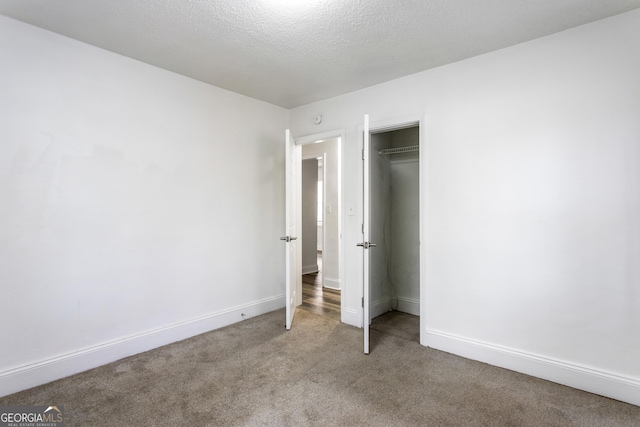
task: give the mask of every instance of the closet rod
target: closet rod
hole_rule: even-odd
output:
[[[378,154],[393,154],[410,152],[419,151],[419,146],[417,145],[415,146],[411,146],[394,148],[386,149],[382,149],[378,151]]]

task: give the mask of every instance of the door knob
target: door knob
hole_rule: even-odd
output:
[[[357,243],[357,246],[362,247],[365,249],[369,249],[371,247],[375,247],[376,245],[375,243],[365,242],[361,243]]]

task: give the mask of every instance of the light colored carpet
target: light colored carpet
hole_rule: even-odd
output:
[[[372,330],[373,351],[369,356],[362,355],[362,330],[298,309],[292,331],[284,331],[284,310],[278,310],[234,325],[128,358],[105,366],[0,399],[0,405],[64,405],[67,426],[364,426],[639,426],[640,407],[627,404],[423,347],[400,336]]]
[[[390,311],[379,316],[373,319],[369,329],[386,334],[393,335],[404,339],[418,343],[420,342],[420,317],[397,311]]]

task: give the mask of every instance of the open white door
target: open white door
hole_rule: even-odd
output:
[[[297,153],[294,139],[292,138],[289,128],[285,133],[285,174],[286,178],[285,217],[285,225],[286,235],[280,239],[286,241],[285,256],[285,277],[286,321],[285,326],[288,331],[291,328],[295,312],[297,296],[297,281],[299,276],[298,269],[297,255],[298,251],[296,242],[298,233],[297,226],[297,169]]]
[[[370,268],[370,264],[369,249],[377,245],[369,241],[370,235],[370,137],[369,115],[364,115],[364,133],[363,156],[363,216],[363,242],[356,245],[363,248],[363,264],[364,268],[363,275],[363,318],[364,340],[364,353],[369,355],[369,338],[370,314],[370,288],[369,284]]]

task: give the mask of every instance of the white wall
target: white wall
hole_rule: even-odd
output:
[[[324,216],[321,212],[319,215],[318,213],[317,230],[317,251],[323,251],[323,224]],[[324,191],[324,167],[322,166],[322,162],[320,160],[318,170],[318,181],[322,186],[321,193]],[[324,194],[319,194],[319,209],[323,211],[324,201]]]
[[[317,211],[318,199],[317,195],[318,191],[318,160],[314,158],[302,160],[302,207],[302,234],[301,238],[302,250],[302,274],[306,274],[318,271],[317,254]]]
[[[419,152],[408,152],[389,156],[391,172],[391,215],[390,280],[394,286],[394,301],[393,306],[400,311],[420,316],[420,229],[419,214],[420,210],[419,177]],[[391,147],[419,146],[419,128],[412,127],[391,132],[392,140]]]
[[[419,161],[418,157],[400,159],[394,160],[392,155],[390,166],[392,191],[391,196],[390,252],[390,281],[393,285],[394,295],[393,307],[397,310],[415,315],[420,315],[420,253],[419,190]]]
[[[284,247],[278,238],[284,231],[284,130],[289,122],[287,110],[223,90],[0,16],[0,142],[0,342],[0,396],[242,319],[241,313],[250,316],[284,306]]]
[[[345,205],[357,208],[357,215],[345,216],[346,280],[343,292],[345,310],[360,314],[362,255],[356,244],[361,238],[361,168],[358,128],[367,112],[373,122],[424,113],[421,134],[426,164],[422,178],[422,217],[425,276],[423,329],[428,345],[628,401],[640,404],[640,200],[640,9],[537,40],[389,82],[360,91],[293,109],[290,121],[296,135],[345,129]],[[324,119],[320,126],[312,126],[310,118],[321,112]]]
[[[392,309],[392,287],[390,281],[390,260],[391,252],[390,241],[385,238],[390,237],[392,200],[391,183],[391,169],[388,157],[377,155],[378,149],[390,147],[391,141],[391,133],[380,133],[370,135],[370,207],[369,240],[378,246],[369,250],[369,255],[370,318],[372,319]]]

